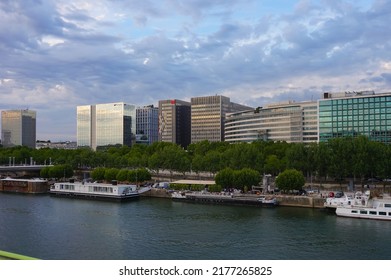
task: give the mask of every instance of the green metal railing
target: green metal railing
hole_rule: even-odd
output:
[[[9,252],[3,251],[0,250],[0,260],[37,260],[39,259],[35,258],[18,254],[13,253]]]

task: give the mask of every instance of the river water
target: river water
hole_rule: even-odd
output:
[[[168,199],[146,198],[124,203],[84,200],[64,198],[0,193],[0,249],[47,260],[205,260],[213,259],[222,260],[335,260],[343,259],[348,260],[387,260],[391,259],[391,222],[355,219],[338,217],[323,210],[291,207],[264,208],[239,206],[206,205],[172,201]]]

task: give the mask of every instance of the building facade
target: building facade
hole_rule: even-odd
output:
[[[384,143],[391,143],[391,93],[383,93],[377,94],[373,91],[364,91],[360,92],[324,93],[323,99],[318,100],[319,114],[319,141],[324,142],[330,139],[340,137],[345,137],[349,136],[354,137],[361,135],[367,136],[370,140],[377,141]]]
[[[191,143],[196,143],[205,140],[212,142],[224,141],[224,134],[225,118],[227,113],[242,111],[252,109],[251,107],[231,102],[229,98],[224,96],[216,95],[215,96],[197,97],[191,98]]]
[[[159,141],[175,143],[185,148],[190,144],[191,136],[191,103],[184,101],[175,99],[173,100],[160,100],[158,105],[159,109]]]
[[[9,110],[7,111],[2,111],[1,115],[2,131],[2,145],[5,147],[22,146],[26,146],[31,148],[35,148],[36,144],[36,112],[31,110]]]
[[[136,142],[139,143],[151,144],[158,141],[159,123],[159,109],[153,106],[154,105],[149,105],[142,108],[136,108]]]
[[[317,142],[317,102],[303,102],[297,103],[289,101],[283,103],[273,104],[263,107],[259,107],[254,110],[248,110],[240,112],[227,114],[225,125],[225,141],[231,143],[250,142],[259,140],[268,141],[284,141],[290,143],[302,143]]]
[[[136,107],[122,102],[114,103],[81,106],[77,106],[77,143],[78,147],[90,147],[94,150],[101,146],[120,145],[132,146],[132,141],[135,141],[136,121]]]

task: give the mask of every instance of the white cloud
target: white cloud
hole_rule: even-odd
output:
[[[391,39],[384,35],[390,33],[389,17],[391,6],[387,1],[356,1],[296,1],[296,7],[287,5],[281,8],[276,2],[220,0],[214,1],[201,0],[187,1],[167,0],[159,1],[128,1],[50,0],[28,5],[24,0],[0,1],[0,27],[0,40],[0,96],[7,97],[3,107],[9,108],[28,105],[41,110],[39,116],[45,117],[45,125],[39,128],[38,134],[53,135],[60,134],[58,122],[69,128],[70,138],[74,138],[74,116],[66,117],[70,122],[69,126],[64,124],[64,119],[51,108],[73,110],[77,105],[121,101],[142,105],[169,98],[189,99],[193,96],[221,93],[254,107],[286,99],[304,100],[313,97],[318,99],[324,90],[334,91],[372,89],[376,91],[388,90],[391,85],[391,55],[389,51]]]

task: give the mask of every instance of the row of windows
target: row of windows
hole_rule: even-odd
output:
[[[391,127],[391,120],[377,120],[375,121],[363,121],[355,122],[351,121],[345,122],[334,122],[330,121],[328,122],[319,122],[319,127],[320,129],[324,127],[375,127],[373,126],[380,127]]]
[[[334,104],[352,104],[371,103],[375,103],[386,102],[390,101],[391,103],[391,96],[381,96],[375,97],[371,96],[373,97],[364,97],[356,98],[342,99],[324,100],[320,100],[319,102],[319,106],[329,105]]]
[[[375,215],[386,216],[388,213],[388,216],[391,216],[391,212],[379,211],[379,212],[372,210],[369,211],[365,210],[351,210],[351,213],[356,214],[360,214],[367,215],[367,214],[371,215]]]
[[[335,104],[327,105],[320,105],[319,107],[319,111],[328,111],[335,110],[333,111],[340,110],[356,110],[360,109],[377,108],[389,108],[390,105],[391,107],[391,101],[389,102],[370,103],[354,104],[349,104],[339,105]]]
[[[64,184],[60,184],[59,189],[62,190],[75,190],[75,186],[73,185]]]
[[[89,186],[89,191],[105,193],[113,193],[113,188],[111,187],[94,186],[93,186]]]
[[[319,136],[319,140],[320,142],[324,142],[330,139],[344,137],[356,137],[360,135],[364,135],[368,137],[370,140],[385,143],[391,143],[391,133],[390,135],[380,136],[378,134],[368,133],[358,133],[354,131],[342,131],[344,132],[340,132],[336,133],[337,132],[329,133],[320,133]]]
[[[366,109],[358,110],[352,111],[354,110],[336,111],[320,111],[319,114],[319,118],[326,116],[355,116],[366,115],[369,117],[373,115],[391,115],[391,106],[390,108],[376,109]]]
[[[375,115],[371,116],[338,116],[340,117],[333,116],[329,116],[320,118],[319,121],[320,123],[325,122],[342,122],[353,121],[357,123],[357,122],[362,121],[367,122],[382,121],[386,121],[388,124],[391,120],[391,115],[388,116],[384,115]]]

